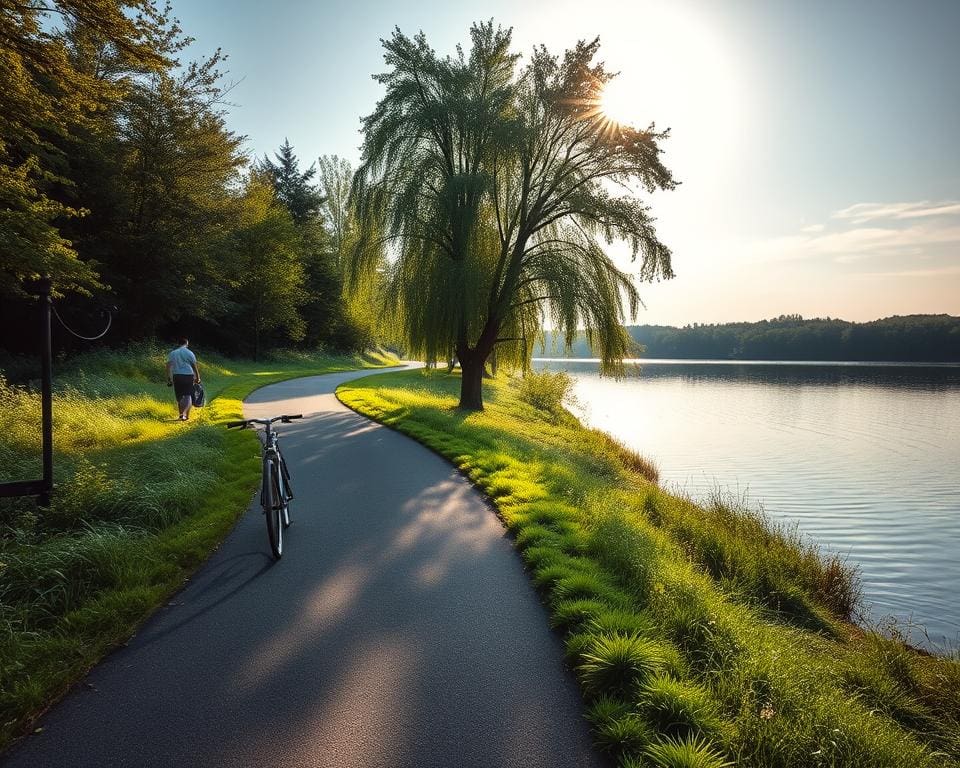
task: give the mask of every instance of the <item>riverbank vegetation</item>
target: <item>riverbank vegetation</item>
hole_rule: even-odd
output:
[[[261,364],[202,353],[200,364],[209,402],[185,424],[178,421],[170,389],[165,385],[164,352],[156,346],[142,345],[118,351],[101,351],[74,358],[59,367],[54,403],[55,490],[50,509],[39,509],[30,498],[0,499],[0,740],[0,749],[34,716],[84,674],[110,647],[127,639],[139,622],[157,608],[209,554],[248,505],[259,474],[259,448],[252,432],[224,429],[221,422],[242,417],[242,399],[257,387],[288,378],[393,363],[381,354],[358,357],[284,352]],[[0,372],[0,406],[6,422],[0,437],[0,482],[40,476],[40,397],[34,389],[10,384]]]
[[[871,767],[960,765],[960,664],[916,652],[896,640],[850,624],[857,597],[856,577],[840,559],[819,553],[788,530],[720,498],[703,507],[661,490],[624,449],[601,432],[582,427],[562,406],[564,386],[550,374],[534,374],[524,382],[499,378],[486,384],[485,412],[466,413],[457,409],[458,376],[408,371],[350,382],[339,388],[338,397],[351,408],[408,434],[448,458],[494,501],[566,646],[570,665],[580,682],[597,743],[625,766]]]
[[[828,318],[805,319],[797,315],[786,315],[774,319],[748,323],[696,324],[681,327],[638,325],[625,328],[635,346],[633,354],[650,358],[758,360],[878,361],[927,362],[960,362],[960,318],[947,315],[923,315],[897,316],[861,323]],[[577,358],[591,358],[593,354],[584,334],[577,335],[568,349],[564,338],[552,332],[547,332],[543,352],[552,355],[566,355]]]

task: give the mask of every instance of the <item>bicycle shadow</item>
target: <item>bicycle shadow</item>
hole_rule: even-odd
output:
[[[224,566],[230,566],[232,561],[245,559],[251,556],[259,556],[266,560],[262,566],[219,597],[171,625],[136,636],[127,645],[131,647],[146,647],[175,632],[217,607],[226,602],[246,588],[249,584],[266,573],[279,562],[264,552],[244,552],[225,559],[211,568],[211,573],[204,573],[203,577],[209,582],[200,586],[186,582],[183,589],[171,597],[162,610],[163,612],[182,603],[177,603],[177,598],[188,588],[193,587],[192,597],[200,597],[221,586],[224,576],[216,574],[217,570],[222,570]],[[227,580],[232,577],[228,573]]]

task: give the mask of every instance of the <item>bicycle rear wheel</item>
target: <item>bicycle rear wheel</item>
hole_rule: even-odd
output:
[[[284,503],[280,488],[278,467],[272,459],[266,459],[264,470],[262,504],[265,515],[269,541],[271,550],[275,558],[279,560],[282,556],[283,544],[283,537],[282,508]]]

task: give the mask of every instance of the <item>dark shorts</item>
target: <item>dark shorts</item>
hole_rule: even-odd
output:
[[[192,396],[194,381],[194,374],[175,374],[173,377],[173,384],[175,397],[178,401],[183,398]]]

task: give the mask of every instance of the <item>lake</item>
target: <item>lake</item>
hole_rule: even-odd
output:
[[[644,360],[628,366],[628,376],[619,381],[599,376],[596,361],[538,359],[534,369],[566,370],[574,377],[583,421],[610,433],[658,464],[663,486],[702,498],[717,487],[743,495],[774,518],[791,521],[822,548],[841,554],[862,573],[865,622],[876,623],[893,617],[917,644],[935,649],[956,648],[960,633],[960,366],[932,365]]]

